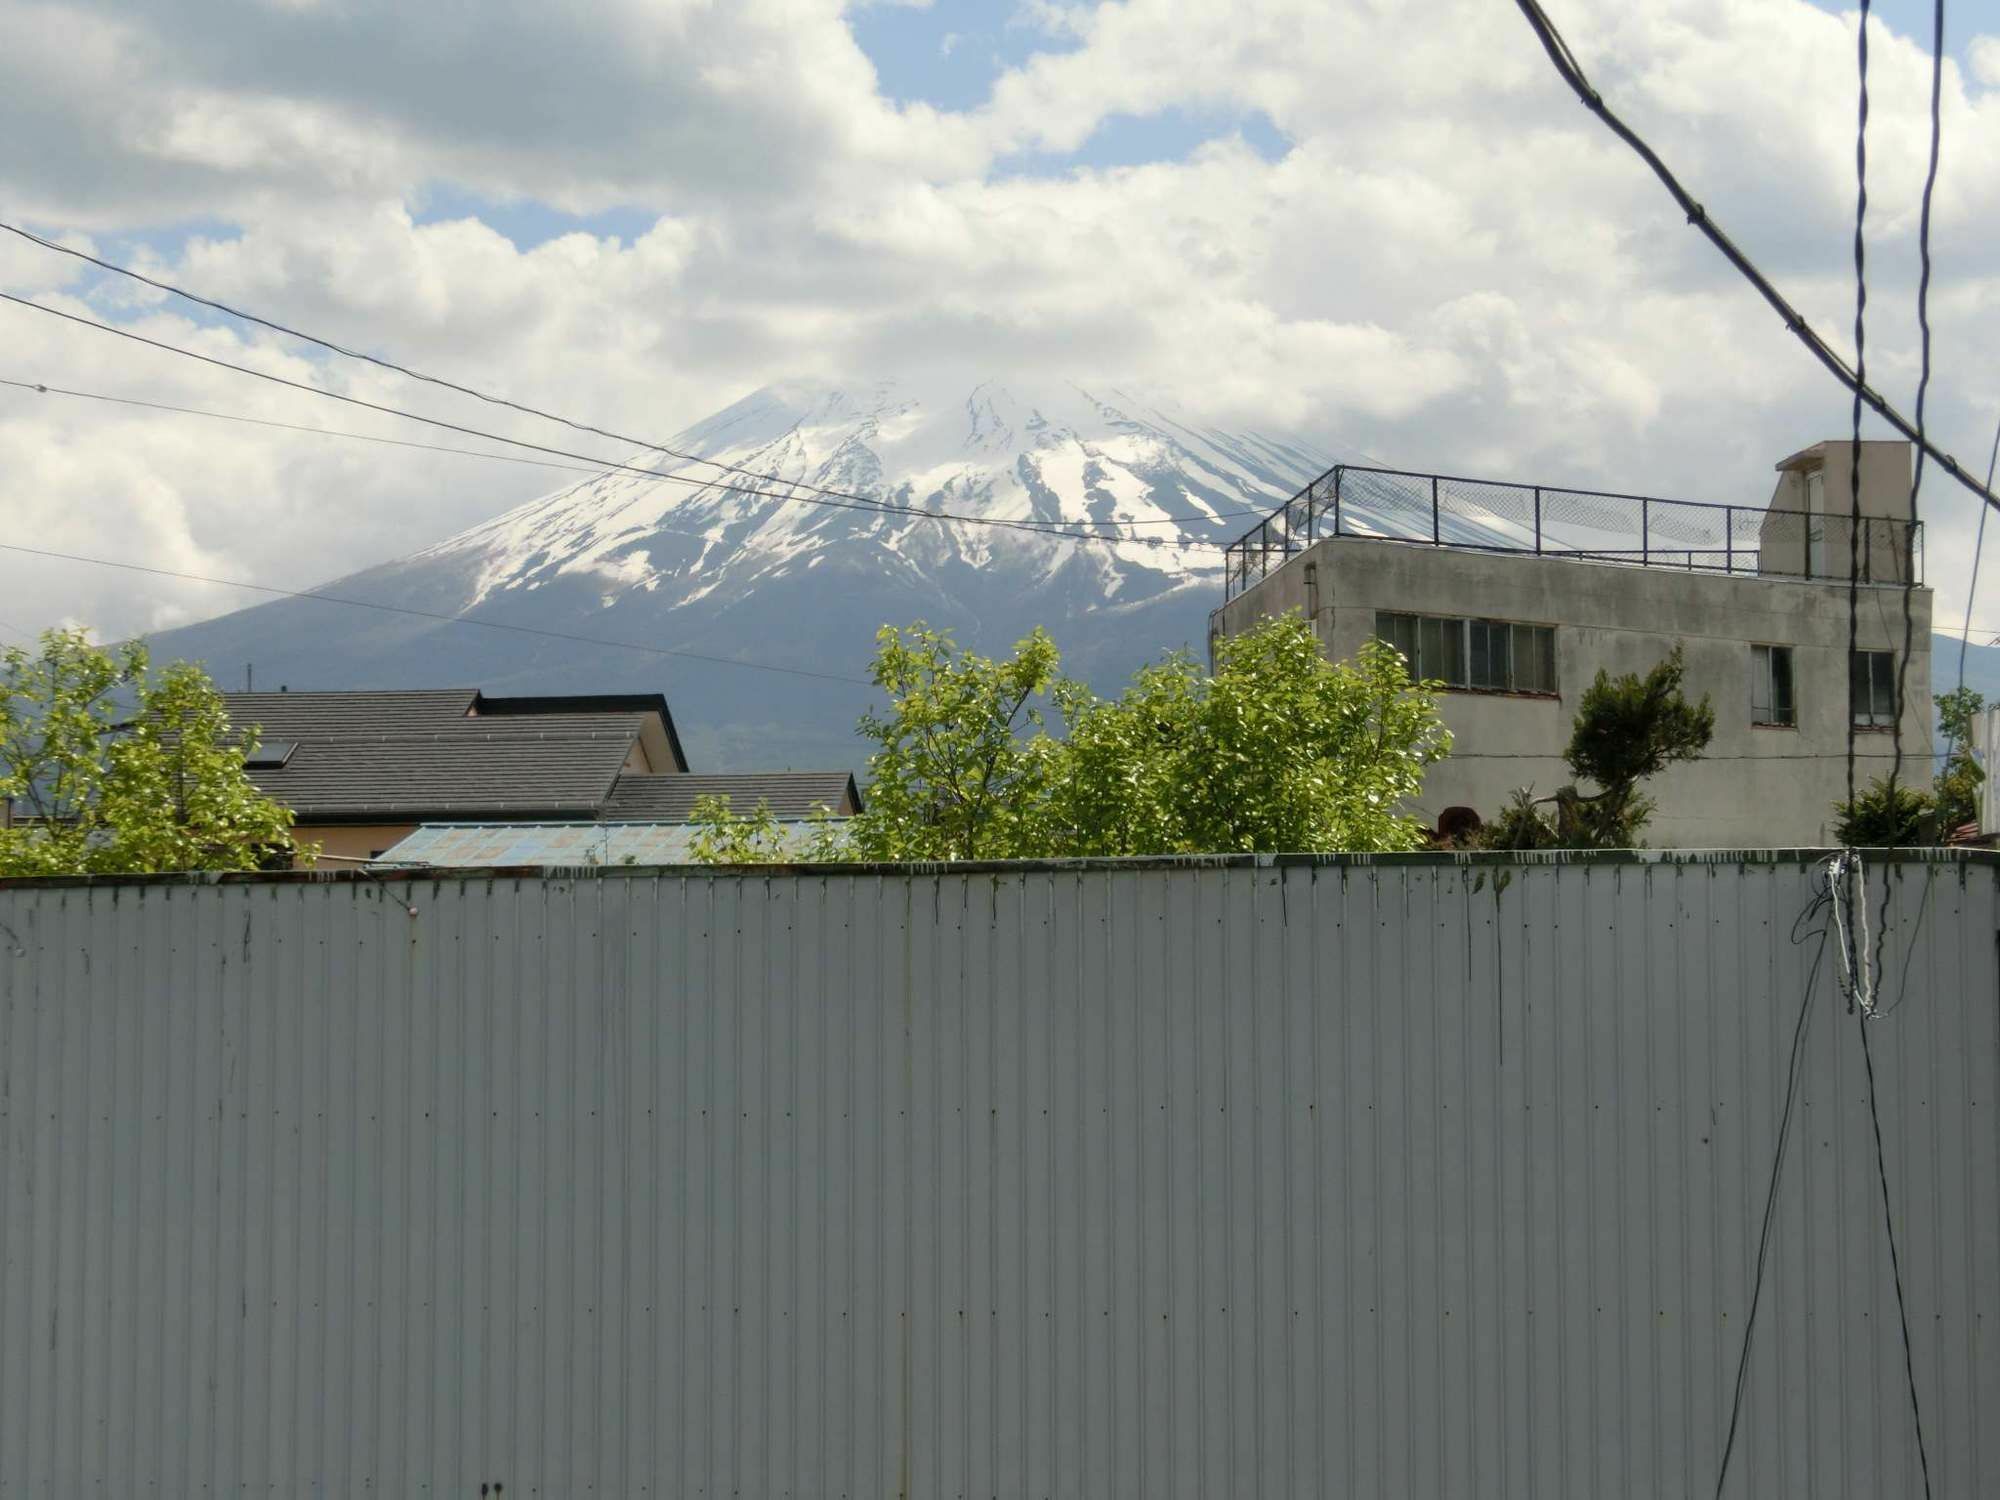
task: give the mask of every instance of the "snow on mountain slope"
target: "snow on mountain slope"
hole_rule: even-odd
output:
[[[1207,613],[1220,599],[1220,547],[1333,461],[1365,456],[1263,434],[1218,431],[1168,406],[1120,393],[1066,387],[1025,397],[994,383],[942,394],[885,381],[864,387],[778,385],[753,393],[679,435],[669,446],[742,472],[647,452],[625,457],[656,475],[616,470],[524,505],[408,557],[327,585],[327,593],[474,619],[864,678],[878,626],[927,618],[981,651],[1002,652],[1037,623],[1051,629],[1073,668],[1107,689],[1161,650],[1202,645]],[[259,682],[317,687],[470,684],[514,691],[665,690],[698,766],[854,765],[865,749],[851,734],[866,688],[288,599],[173,632],[155,641],[159,655],[199,657],[230,682],[254,661]],[[800,485],[881,498],[895,505],[1014,523],[1002,528],[822,502]],[[1048,533],[1054,526],[1102,534],[1089,542]]]

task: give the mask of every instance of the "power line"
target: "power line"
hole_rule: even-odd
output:
[[[695,476],[680,475],[591,458],[584,463],[570,463],[391,438],[384,436],[292,423],[205,408],[190,407],[28,381],[0,377],[0,385],[43,394],[59,395],[175,414],[222,420],[314,435],[375,443],[429,452],[476,457],[602,477],[623,469],[699,489],[719,489],[729,493],[765,495],[771,492],[731,486]],[[1106,523],[1132,527],[1193,524],[1168,518]],[[1263,512],[1248,510],[1219,513],[1206,519],[1217,520]],[[393,414],[422,422],[430,419],[397,411]],[[1103,540],[1130,540],[1153,545],[1149,538],[1107,538]],[[495,441],[514,442],[512,438],[496,437]],[[1184,545],[1209,545],[1196,541]],[[988,518],[966,518],[983,522]]]
[[[1730,1417],[1715,1488],[1717,1500],[1724,1494],[1746,1393],[1750,1358],[1765,1279],[1781,1181],[1793,1119],[1812,1001],[1828,940],[1828,912],[1833,899],[1830,885],[1815,895],[1794,923],[1790,941],[1800,947],[1816,933],[1819,940],[1808,969],[1790,1046],[1785,1093],[1781,1110],[1755,1261],[1752,1285],[1734,1385]],[[1801,931],[1816,913],[1822,918],[1816,930]]]
[[[0,377],[0,385],[42,394],[59,395],[180,415],[195,416],[321,436],[355,440],[432,452],[476,457],[578,473],[602,474],[603,468],[398,439],[389,437],[278,421],[236,413],[189,407]]]
[[[874,686],[870,681],[856,677],[600,637],[558,631],[460,615],[204,575],[127,562],[37,548],[0,541],[0,550],[59,560],[351,607],[375,610],[436,621],[703,662],[861,686]]]
[[[217,367],[343,403],[486,440],[590,464],[602,469],[627,472],[689,486],[792,503],[904,516],[915,519],[1008,529],[1070,541],[1129,545],[1223,548],[1223,544],[1191,539],[1167,541],[1158,538],[1114,536],[1063,529],[1052,524],[920,508],[872,499],[847,500],[775,492],[713,479],[646,468],[487,431],[330,390],[184,348],[0,290],[0,299],[91,329]]]
[[[1876,1078],[1869,1035],[1870,1014],[1864,1011],[1857,1014],[1867,1085],[1867,1090],[1884,1221],[1900,1324],[1907,1385],[1926,1500],[1933,1494],[1914,1364],[1913,1350],[1889,1188],[1877,1099]]]
[[[1857,200],[1853,244],[1855,291],[1854,335],[1856,356],[1850,458],[1850,573],[1847,581],[1849,662],[1854,663],[1858,640],[1861,504],[1860,500],[1862,411],[1861,391],[1866,383],[1865,338],[1866,285],[1864,228],[1867,202],[1866,133],[1869,106],[1867,34],[1871,0],[1860,0],[1860,23],[1858,27],[1858,121],[1856,141]],[[1847,735],[1846,800],[1850,806],[1856,801],[1856,731],[1851,713]],[[1868,679],[1872,709],[1873,672]],[[1900,720],[1900,700],[1896,712]]]
[[[872,496],[827,487],[751,469],[680,450],[669,445],[616,432],[418,370],[266,318],[40,236],[13,224],[0,220],[0,228],[53,252],[67,255],[183,299],[354,360],[487,403],[631,446],[765,483],[786,485],[829,500],[858,502],[869,507],[980,524],[1005,524],[995,519],[926,511],[894,504]],[[1216,514],[1211,521],[1263,513],[1253,507]],[[1179,525],[1179,521],[1169,519],[1148,522],[1102,523],[1117,525]],[[1094,538],[1097,533],[1067,532],[1077,537]]]
[[[1710,761],[1775,762],[1829,760],[1843,760],[1846,751],[1809,752],[1701,754],[1691,763],[1696,765]],[[1553,750],[1545,753],[1454,751],[1446,758],[1450,761],[1470,759],[1542,761],[1560,763],[1566,760],[1565,752]],[[1891,759],[1892,751],[1869,752],[1857,752],[1860,759]]]
[[[1694,225],[1752,285],[1819,362],[1889,424],[1987,504],[2000,509],[2000,497],[1965,470],[1953,456],[1940,450],[1878,392],[1865,383],[1719,226],[1648,143],[1612,110],[1588,79],[1574,55],[1537,0],[1515,0],[1561,76],[1586,106],[1645,162]]]
[[[1915,405],[1915,421],[1920,435],[1925,432],[1926,401],[1932,374],[1932,332],[1927,305],[1932,274],[1931,229],[1933,202],[1941,154],[1941,89],[1946,0],[1934,0],[1931,81],[1929,104],[1929,155],[1922,194],[1918,238],[1921,270],[1917,298],[1917,317],[1920,333],[1920,372]],[[1913,559],[1906,565],[1901,604],[1903,624],[1903,653],[1898,665],[1896,688],[1896,711],[1893,725],[1895,756],[1889,778],[1892,788],[1899,779],[1903,761],[1902,720],[1913,641],[1912,594],[1915,585]],[[1918,444],[1909,499],[1907,536],[1914,536],[1926,456],[1922,443]],[[1867,17],[1865,4],[1861,26],[1865,33]]]

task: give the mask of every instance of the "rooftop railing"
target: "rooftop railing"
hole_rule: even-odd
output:
[[[1922,582],[1922,522],[1863,516],[1858,539],[1847,515],[1681,501],[1637,495],[1518,484],[1342,464],[1329,469],[1225,549],[1226,598],[1234,598],[1320,539],[1349,537],[1657,568],[1789,578],[1847,580],[1852,547],[1863,583],[1901,584]]]

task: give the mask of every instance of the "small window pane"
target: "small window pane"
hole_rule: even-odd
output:
[[[1796,723],[1793,693],[1792,648],[1783,646],[1756,645],[1752,647],[1752,723],[1791,727]]]
[[[1893,653],[1885,651],[1854,652],[1850,665],[1850,686],[1853,723],[1864,726],[1886,727],[1894,723],[1894,682]]]
[[[1413,677],[1421,677],[1416,658],[1416,647],[1413,617],[1403,614],[1378,611],[1376,631],[1377,636],[1403,656]]]
[[[1471,687],[1488,688],[1504,685],[1498,679],[1498,674],[1491,649],[1491,632],[1485,622],[1474,621],[1469,625],[1470,647],[1469,680]]]
[[[1468,684],[1465,657],[1465,623],[1461,620],[1443,620],[1435,622],[1441,627],[1439,661],[1435,675],[1450,684],[1463,687]]]
[[[1516,687],[1511,648],[1511,629],[1507,624],[1496,622],[1485,622],[1483,627],[1489,643],[1489,662],[1490,684],[1495,689],[1512,689]]]
[[[1870,653],[1873,660],[1875,721],[1879,724],[1889,725],[1895,722],[1895,692],[1893,654],[1889,652]]]

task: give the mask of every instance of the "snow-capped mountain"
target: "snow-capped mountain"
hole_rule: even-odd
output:
[[[771,386],[682,432],[670,445],[711,465],[640,452],[626,462],[656,473],[612,472],[565,488],[404,558],[325,585],[324,593],[445,615],[864,679],[878,626],[927,619],[982,652],[1002,652],[1038,623],[1051,629],[1071,669],[1111,689],[1136,665],[1174,647],[1202,647],[1208,611],[1221,601],[1221,543],[1235,537],[1315,474],[1352,452],[1259,433],[1221,431],[1159,402],[1071,387],[1025,397],[992,383],[947,395],[888,382],[862,387]],[[503,692],[664,690],[697,767],[852,765],[864,754],[852,723],[871,693],[865,686],[291,598],[158,636],[156,656],[200,658],[230,682],[252,661],[260,684],[323,688],[476,685]],[[1010,525],[975,525],[825,501],[804,485]],[[1090,542],[1051,533],[1053,526],[1104,534]]]

